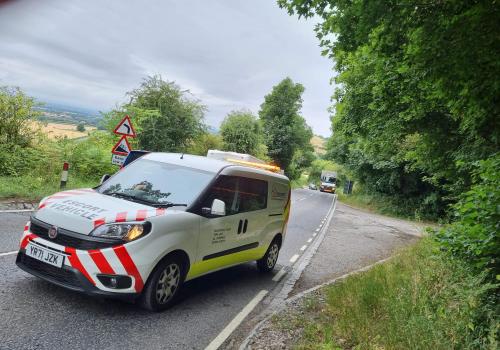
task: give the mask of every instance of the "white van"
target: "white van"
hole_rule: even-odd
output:
[[[274,268],[285,236],[290,207],[290,185],[287,177],[259,168],[198,156],[164,153],[149,153],[128,165],[94,189],[69,190],[44,198],[35,213],[25,227],[16,263],[23,270],[63,287],[93,295],[138,299],[144,307],[156,311],[165,309],[172,304],[183,282],[220,269],[255,260],[259,269],[268,272]]]

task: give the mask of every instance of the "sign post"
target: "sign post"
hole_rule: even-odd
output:
[[[122,135],[120,139],[115,145],[112,149],[112,164],[121,166],[130,152],[131,148],[129,143],[127,137],[136,137],[136,134],[132,124],[129,116],[127,114],[118,124],[115,128],[113,132],[118,135]]]

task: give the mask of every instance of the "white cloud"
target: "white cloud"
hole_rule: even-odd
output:
[[[296,20],[270,0],[188,1],[141,1],[55,0],[35,1],[26,0],[7,3],[0,7],[0,84],[17,85],[38,98],[83,107],[106,110],[125,100],[125,93],[137,86],[146,75],[160,74],[166,79],[175,81],[183,88],[188,89],[208,107],[207,122],[216,126],[231,109],[246,108],[257,112],[265,94],[284,77],[288,76],[305,86],[303,115],[316,133],[328,136],[330,124],[327,109],[333,89],[328,83],[332,74],[330,61],[322,57],[313,30],[314,23]]]

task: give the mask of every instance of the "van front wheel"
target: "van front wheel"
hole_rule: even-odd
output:
[[[139,299],[141,306],[151,311],[162,311],[170,307],[175,301],[179,290],[185,278],[185,268],[182,260],[175,256],[173,256],[166,259],[158,265],[152,273],[142,293],[140,300]]]
[[[280,248],[278,243],[275,239],[270,245],[264,256],[264,257],[257,261],[257,265],[258,269],[262,272],[269,272],[273,270],[276,264],[278,257]]]

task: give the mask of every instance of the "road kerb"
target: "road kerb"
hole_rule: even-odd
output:
[[[299,279],[302,272],[307,266],[322,242],[330,225],[336,208],[337,200],[336,194],[326,217],[326,222],[322,229],[319,233],[319,237],[310,246],[308,250],[303,254],[298,262],[297,267],[291,270],[288,278],[284,283],[283,287],[270,303],[266,309],[259,315],[262,318],[247,336],[241,344],[238,350],[242,350],[246,349],[250,341],[266,320],[284,305],[297,280]]]

